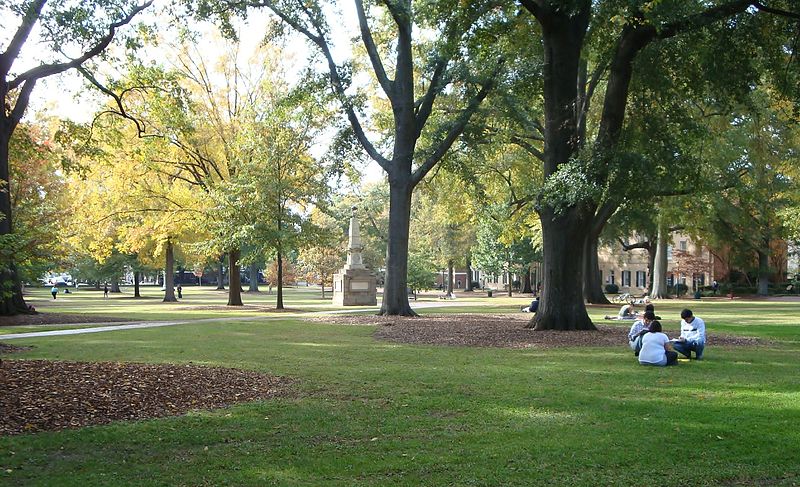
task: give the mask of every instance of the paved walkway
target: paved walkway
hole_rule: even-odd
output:
[[[277,319],[307,317],[330,314],[377,312],[380,308],[375,306],[374,308],[348,309],[302,313],[288,313],[270,316],[230,317],[206,318],[190,320],[162,321],[145,321],[112,325],[100,326],[91,326],[84,328],[74,328],[70,329],[0,335],[0,340],[7,340],[23,338],[30,338],[94,333],[123,330],[161,327],[195,323],[226,321],[250,321],[266,319]],[[444,301],[440,302],[420,302],[412,304],[412,308],[417,309],[458,306],[464,304],[453,301]],[[77,326],[96,325],[97,323],[71,323],[57,326]]]

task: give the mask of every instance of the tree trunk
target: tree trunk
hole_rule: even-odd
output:
[[[448,271],[447,292],[447,296],[452,296],[454,291],[454,271],[453,260],[448,260]]]
[[[322,298],[323,300],[326,299],[325,296],[325,285],[327,280],[325,274],[321,274],[321,288]]]
[[[543,288],[538,310],[528,326],[538,330],[596,330],[588,315],[583,298],[582,254],[584,250],[585,230],[588,224],[588,218],[582,218],[578,209],[572,208],[557,216],[551,210],[544,209],[542,213],[543,247]]]
[[[120,285],[119,284],[119,280],[116,278],[111,281],[110,293],[121,293]]]
[[[390,197],[389,224],[387,244],[386,271],[382,304],[379,315],[418,316],[410,307],[407,292],[407,275],[409,231],[412,187],[406,175],[403,182],[390,177]]]
[[[578,149],[579,140],[577,115],[579,67],[583,42],[589,22],[592,5],[586,0],[573,8],[548,8],[535,11],[542,29],[545,59],[543,64],[545,128],[544,175],[546,180],[556,173],[561,165],[568,163]],[[593,212],[579,203],[560,212],[546,204],[539,210],[543,235],[543,291],[538,310],[528,326],[538,330],[591,330],[595,329],[586,311],[583,295],[582,255]]]
[[[526,268],[523,284],[523,288],[521,292],[523,293],[532,294],[533,292],[531,282],[531,268],[530,263]]]
[[[282,251],[278,247],[276,260],[277,262],[277,294],[276,309],[284,309],[283,296],[283,260]]]
[[[240,251],[237,249],[229,252],[228,256],[229,258],[229,289],[227,306],[242,306],[243,304],[241,294],[241,285],[240,270],[238,262],[240,255]]]
[[[164,302],[177,302],[174,290],[174,254],[173,245],[170,239],[168,239],[166,249],[166,262],[164,276],[165,295],[163,301]]]
[[[220,257],[218,268],[217,285],[216,290],[225,290],[224,281],[224,271],[223,267],[224,259],[224,255]]]
[[[583,288],[584,298],[587,303],[598,304],[611,304],[605,295],[603,288],[602,278],[599,267],[598,250],[598,238],[592,234],[588,234],[586,238],[583,255],[583,273],[584,271]]]
[[[472,275],[471,260],[469,252],[466,257],[466,276],[464,290],[466,292],[472,292]]]
[[[250,281],[249,288],[248,292],[259,292],[258,281],[258,273],[259,267],[258,263],[255,262],[250,265],[249,271]]]
[[[140,278],[141,276],[140,271],[134,271],[134,298],[141,298],[140,291]]]
[[[667,242],[668,230],[663,225],[659,225],[656,249],[654,260],[653,281],[650,297],[652,299],[661,299],[668,298],[666,276],[668,262],[667,257]]]
[[[758,289],[757,291],[759,296],[768,296],[769,292],[768,293],[769,275],[770,275],[769,268],[769,253],[762,250],[757,250],[758,258]]]
[[[512,283],[513,278],[511,270],[511,262],[507,262],[506,265],[507,263],[506,279],[508,284],[507,291],[507,296],[512,298],[513,294],[513,281]]]
[[[650,294],[652,293],[654,282],[654,274],[657,249],[657,245],[653,245],[653,244],[651,239],[647,248],[648,254],[648,266],[647,270],[648,274],[647,293]]]
[[[0,238],[12,234],[12,216],[10,175],[9,162],[9,146],[12,130],[9,120],[3,117],[0,129]],[[13,261],[13,254],[6,265],[0,265],[3,269],[0,273],[0,288],[8,292],[0,293],[0,316],[8,316],[20,313],[31,313],[24,299],[21,284],[16,265]]]

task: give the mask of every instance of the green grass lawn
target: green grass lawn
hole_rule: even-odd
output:
[[[704,360],[667,368],[640,368],[624,342],[612,349],[591,348],[516,350],[399,345],[374,341],[372,327],[313,324],[292,319],[205,322],[171,327],[12,341],[17,345],[34,345],[35,349],[12,358],[188,363],[243,368],[298,378],[298,397],[245,404],[221,410],[195,412],[182,417],[112,424],[75,430],[0,438],[0,485],[114,486],[119,485],[580,485],[797,485],[800,481],[800,360],[800,303],[705,301],[656,303],[668,331],[677,329],[678,312],[687,305],[706,321],[710,333],[721,331],[776,340],[763,348],[707,348]],[[175,317],[155,300],[136,306],[123,299],[104,300],[88,294],[84,301],[60,305],[58,311]],[[516,310],[527,298],[464,299],[461,309],[435,309],[427,312],[492,312]],[[287,306],[325,309],[326,303],[300,291]],[[611,313],[610,306],[590,309],[593,319]]]

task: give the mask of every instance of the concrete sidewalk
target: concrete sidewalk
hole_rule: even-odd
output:
[[[302,313],[288,313],[275,316],[233,317],[206,318],[191,320],[165,321],[147,321],[128,323],[121,323],[117,325],[95,326],[84,328],[57,330],[0,335],[0,340],[8,340],[24,338],[33,338],[55,336],[84,334],[123,330],[150,328],[196,323],[226,321],[253,321],[267,319],[276,319],[309,317],[330,314],[338,314],[375,312],[380,311],[379,306],[374,308],[348,309]],[[465,303],[450,302],[428,302],[412,303],[412,309],[418,309],[459,306]],[[63,326],[76,326],[90,325],[94,323],[70,323]]]

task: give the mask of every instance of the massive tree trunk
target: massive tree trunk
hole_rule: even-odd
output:
[[[223,266],[224,262],[224,255],[221,255],[219,261],[218,266],[217,285],[216,290],[225,290],[224,281],[224,270]]]
[[[110,292],[113,293],[121,293],[121,291],[118,278],[114,278],[111,282]]]
[[[174,252],[173,245],[170,239],[168,238],[166,248],[166,258],[164,276],[165,295],[164,296],[163,302],[177,302],[174,290]]]
[[[769,251],[759,250],[757,251],[758,259],[758,295],[763,296],[768,296],[769,292],[768,290],[770,270],[769,267]]]
[[[578,100],[578,71],[584,37],[588,26],[591,9],[588,0],[579,7],[568,9],[537,8],[534,13],[542,26],[545,60],[544,64],[545,138],[544,167],[545,179],[556,173],[560,165],[567,163],[577,150],[578,130],[576,105]],[[560,212],[545,203],[539,212],[542,223],[544,264],[544,288],[538,310],[529,326],[537,330],[558,329],[590,330],[595,328],[588,316],[583,298],[582,258],[587,229],[591,223],[590,213],[580,206],[569,207]]]
[[[587,313],[582,292],[583,279],[582,272],[582,258],[587,220],[579,209],[571,208],[558,217],[543,211],[542,219],[544,260],[543,265],[543,289],[538,310],[528,326],[538,330],[596,330]]]
[[[668,298],[666,276],[668,262],[667,255],[667,239],[669,232],[663,225],[659,225],[655,256],[654,258],[653,281],[650,296],[651,299],[661,299]]]
[[[283,258],[282,251],[279,247],[277,250],[276,264],[277,262],[277,294],[276,309],[284,309],[283,296]]]
[[[141,298],[140,291],[140,279],[141,275],[140,271],[134,271],[134,298]]]
[[[466,276],[464,288],[464,292],[472,292],[472,275],[471,260],[469,252],[466,257]]]
[[[3,117],[0,129],[0,238],[12,234],[12,211],[10,193],[9,144],[12,130],[8,120]],[[5,316],[30,312],[24,299],[20,280],[18,274],[16,264],[11,260],[5,265],[0,264],[0,289],[8,290],[8,293],[0,293],[0,315]],[[12,254],[8,259],[14,259]]]
[[[257,262],[253,262],[249,267],[249,275],[250,279],[249,288],[248,292],[259,292],[258,279],[258,274],[259,266]]]
[[[230,251],[228,254],[229,260],[229,289],[227,306],[242,306],[243,304],[241,294],[241,283],[240,270],[238,261],[240,256],[240,251],[238,249]]]
[[[398,177],[390,180],[390,197],[389,224],[387,244],[386,271],[382,304],[379,315],[418,316],[410,307],[407,292],[407,276],[409,232],[412,188],[409,175]]]
[[[448,271],[447,288],[446,292],[448,296],[452,296],[454,292],[454,267],[453,260],[448,260]]]

